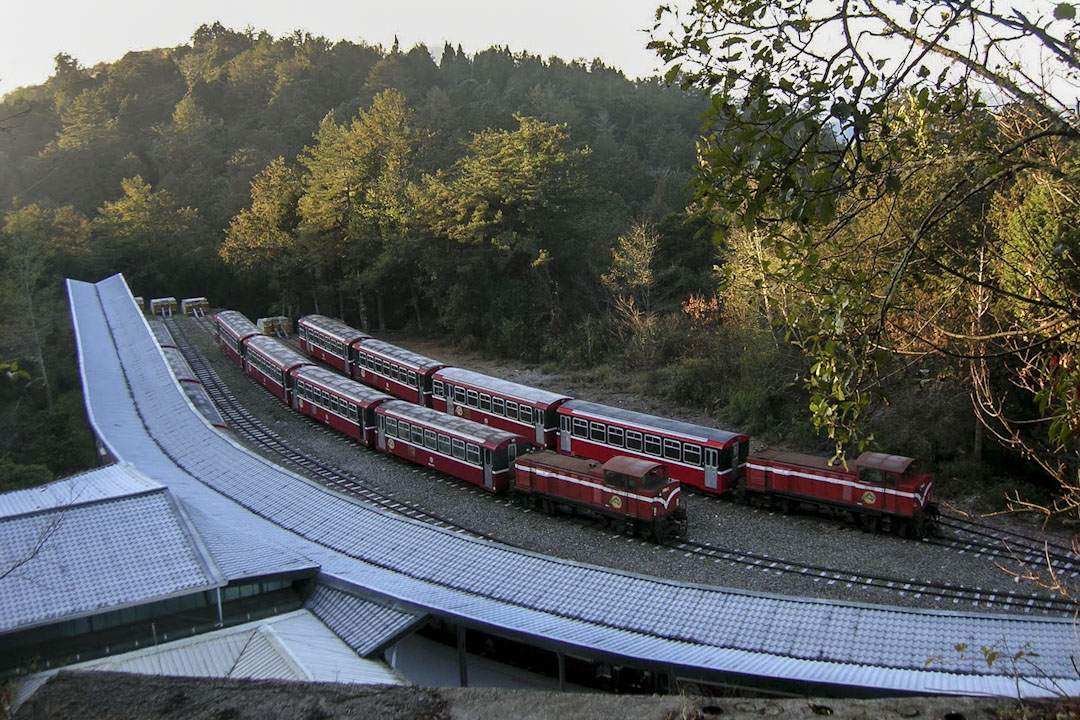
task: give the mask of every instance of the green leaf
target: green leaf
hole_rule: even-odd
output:
[[[1060,20],[1073,20],[1076,16],[1076,10],[1073,3],[1059,3],[1054,10],[1054,18]]]

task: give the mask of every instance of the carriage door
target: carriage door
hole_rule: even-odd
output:
[[[719,454],[717,449],[706,447],[704,450],[704,487],[708,489],[717,490],[718,469]]]
[[[484,486],[487,488],[493,488],[492,465],[492,451],[486,447],[483,452],[483,474]]]
[[[385,451],[386,447],[385,430],[385,416],[378,414],[376,414],[377,427],[376,444],[379,450]]]
[[[545,446],[545,436],[544,438],[547,412],[535,407],[533,410],[535,425],[535,441],[538,446]]]
[[[571,450],[571,416],[560,414],[559,446],[560,452],[569,453]]]

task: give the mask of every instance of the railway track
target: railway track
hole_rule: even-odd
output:
[[[380,508],[442,528],[477,537],[487,537],[482,533],[421,508],[406,500],[401,500],[380,492],[362,478],[349,471],[295,450],[272,430],[246,410],[202,353],[191,342],[185,329],[174,319],[166,319],[165,322],[179,348],[231,430],[250,444],[272,455],[276,461],[298,471],[308,478]],[[313,420],[308,420],[321,431],[331,435],[337,435]],[[204,330],[209,331],[205,320],[196,320]],[[396,458],[378,457],[383,462],[395,462]]]
[[[961,585],[852,572],[820,565],[773,558],[766,555],[689,540],[672,540],[665,544],[669,552],[768,573],[800,575],[812,582],[881,591],[984,609],[1002,609],[1019,612],[1073,613],[1077,608],[1070,602],[1046,593],[1028,593],[967,587]],[[427,510],[410,502],[382,493],[362,478],[344,469],[297,451],[244,408],[201,351],[193,345],[181,323],[170,319],[165,321],[177,344],[231,429],[248,443],[270,454],[278,461],[327,486],[383,509],[443,528],[476,537],[504,541]],[[1045,560],[1045,553],[1036,539],[1012,534],[1012,554],[1002,543],[1005,538],[990,526],[960,518],[947,517],[942,520],[955,537],[925,540],[979,557],[998,559],[1024,557],[1031,563],[1037,558]],[[441,481],[434,473],[379,454],[378,460]],[[1066,547],[1056,546],[1053,557],[1068,562],[1069,571],[1074,577],[1079,573]],[[340,435],[305,416],[305,421],[327,435],[340,439]],[[203,330],[212,333],[207,321],[196,319]],[[629,542],[652,543],[623,536]],[[1016,555],[1016,548],[1023,548],[1023,555]]]
[[[951,548],[962,553],[970,553],[977,557],[983,557],[1014,570],[1046,570],[1049,563],[1062,579],[1075,579],[1080,577],[1080,563],[1071,548],[1012,530],[1005,530],[973,519],[951,514],[942,514],[939,520],[940,535],[927,540],[931,543]]]

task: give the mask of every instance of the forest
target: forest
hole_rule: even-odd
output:
[[[1014,504],[1075,514],[1080,378],[1074,355],[1080,308],[1076,116],[1044,85],[1033,89],[981,57],[960,64],[941,27],[999,29],[1003,41],[1022,35],[1052,49],[1065,68],[1080,68],[1064,37],[1077,29],[1068,13],[1022,22],[945,0],[919,0],[910,16],[870,8],[860,19],[872,29],[850,38],[829,64],[794,39],[846,18],[800,16],[778,1],[757,4],[775,14],[739,12],[754,3],[699,0],[683,11],[659,8],[651,45],[673,68],[667,77],[632,80],[598,60],[569,62],[496,47],[469,56],[456,47],[404,49],[203,25],[186,45],[139,52],[90,68],[61,53],[46,83],[16,90],[0,100],[0,357],[9,380],[0,387],[0,474],[7,488],[64,476],[97,462],[82,408],[62,278],[96,280],[119,271],[141,296],[201,296],[254,316],[322,312],[377,333],[421,335],[492,355],[574,369],[597,381],[705,409],[719,426],[747,431],[771,444],[847,458],[865,447],[915,457],[934,470],[949,493],[998,498],[1022,485]],[[943,61],[870,60],[864,43],[874,28]],[[986,86],[1005,89],[997,103],[980,94]],[[956,4],[951,17],[930,12]]]

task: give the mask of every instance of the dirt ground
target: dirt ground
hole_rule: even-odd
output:
[[[60,672],[36,692],[15,714],[15,719],[76,718],[83,720],[155,719],[216,720],[334,720],[338,718],[368,718],[382,720],[485,720],[493,718],[532,720],[590,718],[618,718],[628,720],[683,720],[834,717],[849,720],[985,720],[1015,717],[1016,704],[1000,700],[961,698],[898,698],[871,700],[702,698],[673,696],[625,696],[466,688],[445,689],[163,677],[100,672]],[[1050,712],[1027,715],[1031,718],[1056,717]]]

